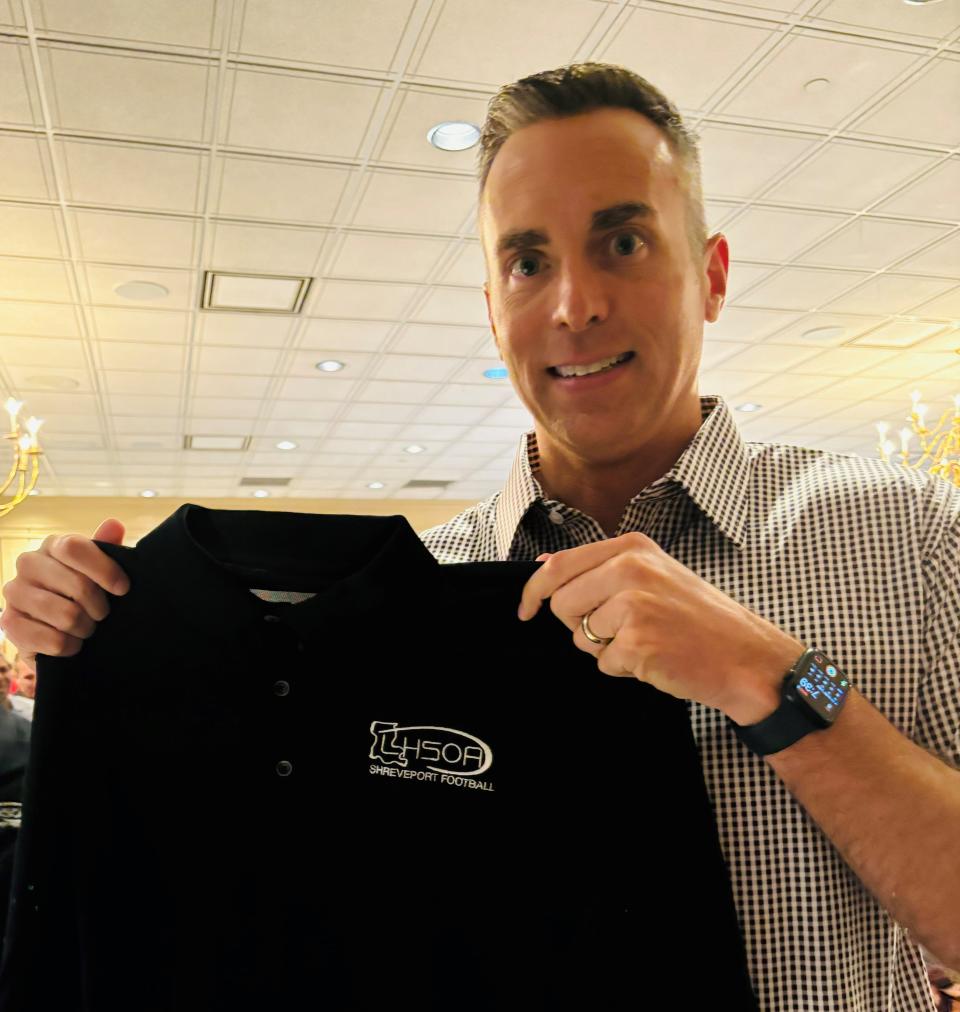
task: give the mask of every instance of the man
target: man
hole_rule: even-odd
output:
[[[36,679],[36,673],[20,658],[19,653],[14,657],[12,676],[16,689],[16,693],[8,695],[8,704],[16,713],[28,720],[32,720],[33,716]]]
[[[729,261],[726,240],[704,234],[697,148],[672,105],[646,82],[621,68],[583,65],[534,76],[502,89],[491,104],[481,140],[480,230],[487,267],[485,291],[492,330],[517,392],[535,418],[503,491],[421,536],[439,560],[546,559],[524,589],[518,618],[528,619],[545,601],[610,676],[639,678],[688,702],[731,876],[755,988],[763,1009],[919,1009],[932,1007],[916,939],[950,965],[960,964],[960,875],[955,857],[960,824],[960,681],[960,494],[945,483],[872,462],[784,446],[744,444],[723,401],[696,393],[703,325],[721,313]],[[50,536],[39,551],[20,557],[18,578],[7,585],[3,627],[23,652],[75,654],[109,609],[104,592],[124,593],[127,579],[88,540]],[[808,648],[834,658],[853,684],[833,724],[761,756],[741,742],[796,705],[784,699],[784,677]],[[124,528],[108,519],[94,537],[119,542]],[[630,840],[609,840],[611,859],[630,860]]]

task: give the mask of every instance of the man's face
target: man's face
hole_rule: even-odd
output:
[[[489,173],[481,204],[481,231],[488,272],[485,294],[497,345],[519,396],[534,416],[540,444],[550,440],[578,458],[595,464],[612,464],[671,434],[671,427],[700,425],[697,379],[704,321],[717,318],[725,288],[727,249],[723,236],[711,238],[703,255],[693,253],[688,235],[683,171],[662,132],[642,115],[627,109],[604,109],[568,118],[545,121],[515,132],[501,147]],[[590,367],[616,358],[617,364],[594,375],[564,377],[570,366]]]
[[[19,692],[23,695],[29,698],[34,698],[36,689],[36,674],[21,662],[16,665],[16,678]]]
[[[12,670],[11,664],[4,658],[0,656],[0,698],[4,697],[9,693]]]

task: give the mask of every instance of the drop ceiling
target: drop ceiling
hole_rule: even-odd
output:
[[[237,496],[244,478],[289,479],[272,497],[477,499],[499,488],[528,416],[507,382],[482,376],[497,360],[486,322],[475,220],[474,152],[440,152],[426,143],[426,130],[441,120],[481,121],[487,100],[501,82],[573,60],[608,60],[630,66],[671,94],[702,138],[708,224],[729,234],[732,250],[731,298],[720,321],[706,329],[701,389],[764,408],[739,417],[747,437],[874,455],[874,421],[902,419],[915,385],[936,408],[960,384],[960,0],[911,7],[898,0],[777,0],[765,3],[572,0],[84,0],[0,0],[0,395],[12,394],[45,419],[42,491],[48,495]],[[208,312],[198,308],[205,271],[314,278],[300,314]],[[113,290],[132,280],[164,286],[164,298],[133,303]],[[191,435],[240,437],[241,451],[185,449]],[[344,362],[342,371],[324,375],[314,366],[324,358]]]

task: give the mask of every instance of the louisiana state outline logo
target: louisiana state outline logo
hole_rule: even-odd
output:
[[[436,782],[493,791],[492,784],[479,778],[493,765],[493,753],[489,745],[476,736],[454,728],[428,725],[399,725],[395,722],[374,721],[369,725],[373,740],[369,754],[371,761],[370,774]]]

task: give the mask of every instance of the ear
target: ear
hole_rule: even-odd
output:
[[[485,297],[489,324],[497,349],[500,360],[503,361],[503,356],[492,311],[489,285],[489,281],[484,281],[482,288]]]
[[[703,253],[703,269],[707,284],[707,288],[704,306],[704,318],[706,322],[714,322],[718,319],[725,299],[729,269],[729,251],[727,239],[719,232],[708,240]]]

